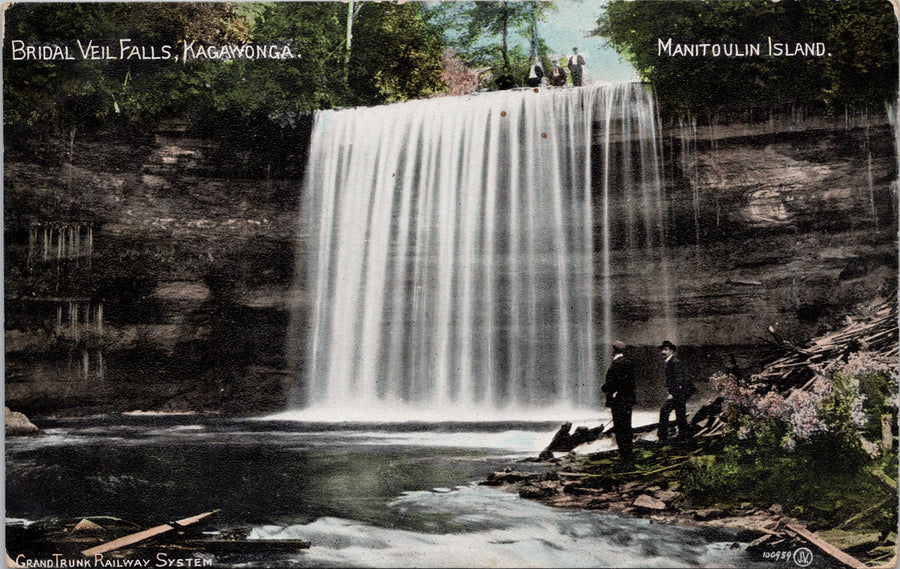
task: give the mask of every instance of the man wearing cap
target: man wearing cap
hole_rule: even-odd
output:
[[[611,410],[613,423],[620,459],[623,464],[631,464],[633,456],[632,408],[635,402],[635,371],[632,362],[624,355],[626,346],[622,341],[614,341],[612,345],[613,360],[606,374],[606,381],[601,389],[606,395],[606,404]]]
[[[569,63],[568,63],[574,86],[582,86],[583,68],[585,64],[584,56],[578,53],[578,48],[573,46],[573,54],[569,59]]]
[[[673,343],[667,340],[660,345],[659,349],[665,359],[665,371],[666,387],[669,395],[660,412],[658,431],[658,439],[663,445],[667,442],[669,434],[669,420],[671,412],[675,412],[679,440],[686,440],[689,436],[689,428],[686,416],[686,402],[696,390],[688,375],[687,369],[675,356],[677,348]]]

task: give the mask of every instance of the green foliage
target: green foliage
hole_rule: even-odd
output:
[[[891,425],[897,424],[897,409],[891,404],[892,398],[896,396],[897,383],[893,381],[888,373],[867,370],[857,376],[862,392],[866,394],[866,399],[864,403],[865,423],[863,434],[867,439],[874,442],[882,439],[882,415],[891,415]]]
[[[153,127],[160,119],[208,117],[222,113],[250,117],[351,105],[368,105],[431,95],[443,89],[440,38],[423,24],[421,4],[365,3],[353,22],[354,42],[352,53],[347,52],[347,4],[335,2],[180,3],[59,3],[11,5],[6,12],[6,64],[3,69],[6,128],[71,135],[89,129],[116,125]],[[76,59],[63,61],[11,61],[11,40],[69,46],[76,52],[76,39],[112,46],[116,56],[120,38],[129,38],[133,45],[170,46],[180,53],[183,42],[194,42],[199,46],[249,43],[289,45],[299,57],[282,60],[270,59],[215,61],[202,60]]]
[[[442,2],[431,5],[425,10],[425,21],[429,27],[439,33],[446,44],[452,47],[456,55],[471,68],[490,69],[493,77],[499,76],[504,66],[508,66],[518,85],[522,85],[532,62],[530,46],[533,40],[533,26],[544,18],[545,14],[556,9],[555,3],[546,1],[472,1],[466,2]],[[537,51],[540,57],[549,50],[543,40],[537,37]],[[548,61],[543,61],[545,70],[549,68]]]
[[[726,410],[730,431],[715,459],[692,460],[686,469],[685,489],[692,502],[705,505],[746,501],[765,508],[775,503],[784,505],[786,513],[816,522],[830,524],[841,522],[869,509],[876,512],[861,522],[881,531],[897,523],[896,500],[896,481],[892,480],[897,468],[897,448],[883,449],[879,456],[871,457],[863,450],[860,435],[881,441],[881,415],[889,414],[894,424],[897,420],[896,393],[897,387],[896,366],[882,361],[876,354],[860,352],[849,356],[845,362],[818,376],[808,392],[798,392],[786,399],[770,394],[764,397],[739,385],[717,378],[726,395]]]
[[[441,57],[443,46],[438,35],[426,26],[421,16],[421,5],[412,3],[383,5],[367,3],[361,9],[357,20],[360,31],[355,33],[350,62],[349,79],[354,101],[361,104],[372,101],[389,102],[431,95],[444,90],[446,86],[441,78],[443,68]]]
[[[893,101],[897,93],[897,22],[889,4],[880,0],[843,0],[839,2],[823,2],[811,0],[788,0],[777,2],[730,0],[683,2],[646,1],[634,2],[615,0],[607,4],[594,33],[601,36],[635,67],[642,78],[655,86],[661,106],[674,113],[696,113],[718,109],[755,107],[772,108],[795,103],[826,106],[839,112],[848,106],[881,108],[885,102]],[[762,55],[753,57],[695,57],[660,54],[659,42],[670,38],[676,43],[762,44]],[[783,43],[824,42],[829,55],[822,57],[768,57],[768,38]]]
[[[195,103],[194,93],[179,81],[185,78],[185,70],[147,60],[103,59],[85,60],[80,57],[63,61],[11,61],[11,40],[49,44],[64,43],[77,53],[76,41],[105,43],[116,49],[119,38],[128,38],[135,44],[159,45],[186,38],[194,38],[206,41],[240,41],[244,37],[226,26],[234,17],[232,7],[221,3],[141,3],[35,4],[25,3],[12,6],[6,11],[7,38],[4,70],[4,117],[6,125],[34,130],[72,131],[120,122],[133,124]]]
[[[896,495],[896,488],[892,489],[879,482],[866,468],[845,468],[841,460],[830,466],[810,448],[790,453],[777,444],[765,446],[759,440],[751,442],[732,442],[723,448],[712,464],[691,463],[684,471],[684,490],[690,502],[695,506],[729,506],[747,501],[758,507],[768,508],[775,504],[783,505],[785,512],[811,522],[828,525],[839,523]],[[891,507],[892,499],[876,509],[881,513],[862,520],[862,525],[881,530],[879,518],[892,519],[896,526],[896,512]],[[896,464],[896,451],[890,457]]]

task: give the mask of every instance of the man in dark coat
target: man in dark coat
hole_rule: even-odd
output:
[[[582,86],[583,70],[585,63],[584,56],[578,53],[578,48],[574,46],[573,53],[568,63],[574,86]]]
[[[665,359],[665,371],[666,387],[669,395],[661,410],[659,419],[658,436],[659,442],[665,444],[669,437],[669,423],[670,415],[674,410],[676,417],[676,422],[679,440],[686,440],[690,435],[686,414],[686,402],[695,391],[695,387],[689,377],[687,369],[675,356],[677,348],[671,341],[665,341],[660,345],[659,349]]]
[[[516,87],[515,80],[509,70],[509,66],[504,64],[502,68],[502,72],[498,76],[496,80],[496,85],[498,89],[503,90],[511,89]]]
[[[532,87],[540,87],[544,73],[543,68],[538,57],[534,57],[534,62],[530,68],[529,76],[526,82],[527,86]]]
[[[549,80],[550,85],[555,86],[564,86],[566,82],[567,78],[565,69],[558,64],[558,60],[554,59],[552,61],[552,67],[551,74]]]
[[[611,410],[613,423],[620,459],[623,464],[631,464],[633,456],[632,408],[635,402],[635,371],[633,363],[624,354],[626,346],[622,341],[614,341],[612,345],[613,360],[606,374],[606,381],[601,389],[606,395],[606,404]]]

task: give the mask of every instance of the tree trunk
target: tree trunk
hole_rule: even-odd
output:
[[[509,67],[508,48],[507,41],[509,16],[508,11],[507,3],[505,0],[501,2],[501,46],[503,61],[505,66]]]

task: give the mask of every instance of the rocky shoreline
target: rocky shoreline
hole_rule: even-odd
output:
[[[773,551],[792,551],[805,547],[841,566],[859,568],[878,566],[876,560],[861,553],[860,546],[872,538],[871,533],[830,530],[817,533],[804,521],[788,515],[778,503],[767,508],[747,503],[718,505],[714,507],[694,507],[682,493],[682,482],[672,475],[683,461],[700,460],[716,442],[708,439],[692,441],[679,446],[660,446],[656,441],[638,440],[636,447],[639,458],[633,466],[624,466],[619,462],[616,450],[579,455],[574,452],[556,453],[551,459],[532,458],[529,462],[543,462],[547,468],[542,472],[524,472],[511,467],[490,474],[480,484],[514,492],[524,499],[534,500],[552,507],[583,510],[599,510],[623,516],[644,518],[653,522],[673,524],[687,527],[725,529],[734,535],[735,547],[746,547],[748,554],[759,560],[770,559]],[[896,546],[884,548],[884,552],[896,551]],[[894,567],[892,561],[883,567]],[[855,557],[844,550],[854,552]]]
[[[756,538],[771,534],[786,524],[803,524],[798,520],[784,515],[777,505],[767,510],[748,506],[734,509],[682,507],[679,503],[682,496],[678,483],[663,486],[655,479],[645,482],[635,479],[641,472],[617,472],[616,450],[591,454],[593,460],[610,461],[614,475],[619,473],[619,479],[598,477],[585,471],[582,460],[573,453],[547,461],[547,471],[536,473],[515,470],[511,467],[491,474],[479,484],[498,487],[527,499],[536,500],[553,507],[576,509],[604,510],[627,516],[639,516],[655,521],[695,527],[709,526],[724,527],[748,532]]]

